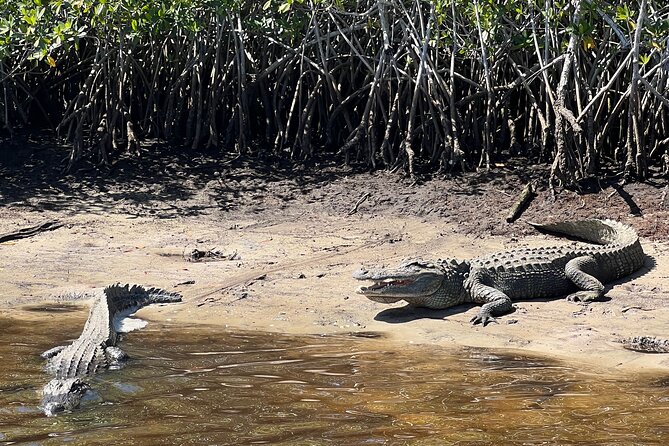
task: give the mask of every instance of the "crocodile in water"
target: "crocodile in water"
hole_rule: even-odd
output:
[[[169,303],[181,301],[181,295],[154,288],[146,289],[138,285],[125,285],[116,284],[107,287],[96,295],[91,307],[89,316],[81,334],[72,344],[53,348],[43,353],[42,357],[48,360],[45,370],[55,376],[44,388],[41,406],[47,416],[52,416],[57,413],[77,407],[82,397],[89,388],[86,378],[105,368],[118,367],[126,357],[125,353],[116,346],[119,331],[118,326],[122,319],[145,306],[156,303]]]
[[[563,246],[516,249],[484,256],[464,261],[453,260],[425,261],[418,259],[404,261],[396,268],[361,269],[352,276],[359,280],[372,281],[373,285],[360,287],[357,292],[377,302],[392,303],[403,300],[414,306],[435,309],[443,309],[465,303],[483,304],[478,314],[471,319],[472,323],[485,325],[496,316],[511,312],[513,301],[521,299],[557,297],[567,295],[568,300],[579,301],[596,300],[604,295],[604,284],[634,273],[643,266],[645,257],[636,232],[631,227],[612,220],[589,219],[548,224],[531,224],[539,231],[558,234],[590,242],[576,246]]]

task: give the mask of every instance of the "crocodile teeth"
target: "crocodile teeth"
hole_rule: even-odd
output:
[[[404,286],[415,281],[408,279],[403,280],[395,279],[383,279],[385,280],[376,282],[372,285],[368,286],[362,286],[357,289],[357,292],[362,293],[369,291],[375,291],[379,290],[393,286]]]

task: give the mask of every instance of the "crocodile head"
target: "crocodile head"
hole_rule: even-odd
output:
[[[358,287],[357,292],[376,302],[385,303],[392,303],[403,300],[413,306],[437,309],[447,308],[462,303],[466,296],[463,283],[469,272],[469,263],[455,260],[439,260],[435,262],[431,262],[420,259],[411,259],[401,262],[396,268],[360,269],[353,274],[354,279],[374,282],[370,285]]]
[[[445,274],[441,265],[419,259],[410,259],[402,262],[396,268],[360,269],[353,274],[354,279],[374,282],[370,285],[359,287],[356,292],[365,296],[374,301],[384,303],[393,303],[403,299],[432,295],[441,287]]]
[[[42,401],[40,406],[47,416],[54,416],[58,413],[71,410],[75,408],[79,405],[81,399],[89,388],[89,386],[79,378],[54,378],[44,387]]]

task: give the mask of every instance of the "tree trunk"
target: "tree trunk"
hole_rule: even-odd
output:
[[[640,47],[642,30],[646,12],[647,0],[642,0],[636,25],[632,50],[632,78],[630,87],[630,91],[628,115],[627,141],[626,146],[627,153],[624,171],[624,178],[630,181],[634,175],[640,180],[645,179],[647,172],[646,153],[640,123],[641,115],[639,96],[639,84],[641,77],[639,70],[639,65]]]
[[[581,0],[574,0],[574,13],[572,21],[572,29],[563,64],[561,76],[558,84],[554,106],[555,120],[555,133],[556,151],[554,160],[552,164],[549,180],[549,188],[552,194],[555,194],[556,181],[560,183],[564,186],[570,186],[574,184],[575,180],[573,157],[572,151],[568,144],[565,118],[566,106],[566,96],[572,64],[574,60],[576,47],[578,42],[577,28],[580,20],[581,4]]]

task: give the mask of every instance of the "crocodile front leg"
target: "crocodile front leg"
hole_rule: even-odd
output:
[[[104,349],[104,353],[106,358],[108,367],[111,369],[119,369],[123,367],[129,356],[121,349],[115,346],[109,346]]]
[[[568,279],[572,281],[581,291],[575,292],[566,296],[568,301],[576,302],[583,301],[583,302],[596,300],[604,295],[604,285],[590,273],[596,269],[598,265],[595,259],[589,256],[583,256],[572,259],[565,265],[565,273]]]
[[[472,301],[483,304],[479,311],[480,312],[469,321],[473,324],[481,323],[484,327],[488,323],[495,320],[495,316],[503,315],[510,312],[513,308],[511,299],[501,291],[488,285],[484,284],[479,274],[473,271],[465,284],[466,289],[468,290]]]

